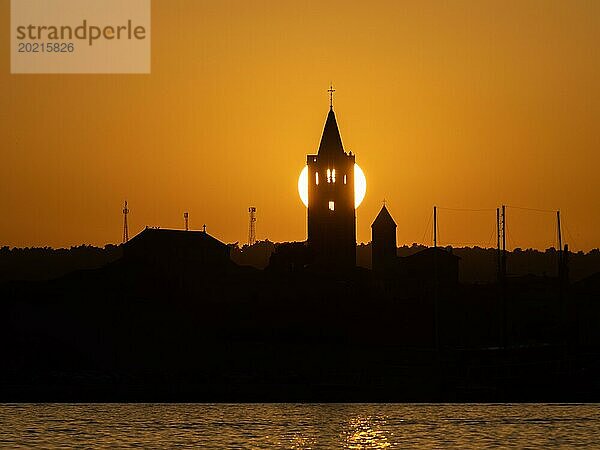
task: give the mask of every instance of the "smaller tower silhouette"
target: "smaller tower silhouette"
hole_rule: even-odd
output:
[[[129,210],[127,201],[125,201],[123,211],[124,220],[123,229],[123,243],[129,242],[128,241],[128,222],[127,217],[129,213]]]
[[[249,226],[248,241],[248,245],[254,245],[256,241],[256,211],[257,211],[256,207],[251,207],[248,209],[249,213]]]
[[[380,271],[388,269],[393,265],[397,255],[396,234],[397,225],[388,211],[384,202],[381,210],[371,226],[372,230],[372,269],[375,271]]]
[[[185,231],[189,231],[189,214],[188,212],[184,212],[183,216],[184,218],[185,227]]]

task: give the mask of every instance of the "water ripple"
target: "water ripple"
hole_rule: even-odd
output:
[[[74,447],[115,448],[215,448],[263,449],[270,448],[315,449],[342,448],[350,449],[435,448],[597,448],[600,434],[600,407],[596,405],[557,404],[431,405],[386,404],[74,404],[0,404],[0,448],[70,448]]]

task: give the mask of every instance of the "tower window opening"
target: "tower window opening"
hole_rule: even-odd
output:
[[[317,171],[315,174],[315,184],[318,185],[319,183],[319,175]]]
[[[347,184],[347,175],[344,175],[343,182],[345,184]]]
[[[336,170],[334,169],[332,169],[332,182],[335,183],[336,181]]]
[[[327,183],[331,183],[331,170],[329,169],[327,169]]]
[[[334,211],[335,211],[335,202],[333,201],[329,201],[329,210]]]

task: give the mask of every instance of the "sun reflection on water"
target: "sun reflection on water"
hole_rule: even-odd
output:
[[[365,448],[380,449],[391,447],[386,431],[382,429],[386,424],[386,419],[382,416],[359,416],[350,420],[347,433],[346,444],[346,448],[353,449],[361,449]]]
[[[228,448],[251,449],[289,448],[298,449],[384,449],[388,448],[425,449],[452,448],[471,449],[504,447],[508,441],[515,448],[597,448],[600,411],[597,405],[494,405],[329,404],[112,404],[40,405],[20,404],[16,405],[0,405],[0,421],[3,425],[0,447],[13,448],[60,448],[71,447],[113,449],[162,448]]]

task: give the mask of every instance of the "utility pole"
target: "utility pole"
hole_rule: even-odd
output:
[[[122,210],[124,218],[123,229],[123,243],[127,243],[128,241],[128,222],[127,217],[129,213],[129,210],[127,201],[125,201],[123,210]]]
[[[561,222],[560,211],[559,209],[556,213],[557,217],[557,226],[558,248],[558,260],[559,274],[559,278],[562,274],[563,253],[562,244],[562,237]]]
[[[506,249],[506,206],[502,204],[501,215],[502,236],[501,234],[502,246],[501,288],[502,292],[502,331],[503,347],[508,348],[508,311],[507,288]]]
[[[557,223],[558,243],[558,247],[559,251],[562,251],[562,238],[561,223],[560,210],[558,210],[557,213]]]
[[[434,226],[433,235],[434,246],[433,253],[433,268],[434,272],[433,287],[434,325],[434,340],[436,351],[440,351],[440,327],[439,300],[438,296],[439,286],[438,260],[437,249],[437,206],[434,206],[433,213],[433,228]]]
[[[506,249],[506,206],[502,204],[502,237],[501,235],[502,241],[502,271],[503,277],[506,277],[507,272],[506,263],[506,258],[507,254]]]
[[[185,231],[189,231],[189,214],[188,212],[184,212],[183,216],[184,218],[185,227]]]
[[[433,240],[434,248],[437,248],[437,206],[434,206],[433,211]]]
[[[497,280],[499,284],[502,277],[502,273],[501,250],[501,235],[500,212],[500,208],[496,208],[497,230]]]

